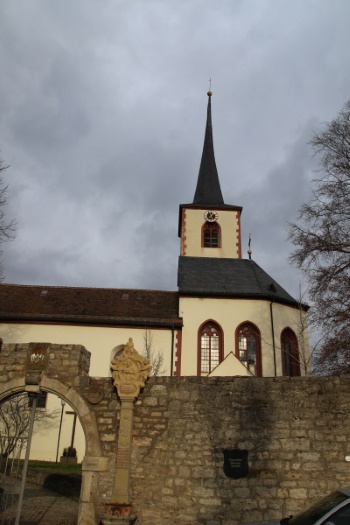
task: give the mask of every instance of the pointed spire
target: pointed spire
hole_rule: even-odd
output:
[[[216,165],[215,161],[212,129],[211,106],[211,100],[212,92],[208,91],[208,96],[207,121],[206,126],[204,143],[196,190],[194,197],[193,204],[216,205],[220,205],[224,204]]]

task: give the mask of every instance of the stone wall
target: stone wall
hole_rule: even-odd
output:
[[[295,513],[334,488],[350,484],[350,464],[345,461],[345,456],[350,455],[350,376],[338,378],[157,378],[150,378],[136,405],[134,426],[132,478],[133,500],[135,508],[140,511],[138,525],[171,525],[176,524],[235,525],[255,520],[284,516]],[[246,448],[249,452],[249,472],[247,478],[229,479],[223,472],[223,449]]]
[[[344,460],[350,453],[350,376],[328,378],[316,378],[178,377],[149,378],[135,404],[131,469],[132,504],[138,516],[137,525],[236,525],[258,520],[284,516],[296,512],[335,488],[350,484],[350,464]],[[48,365],[40,380],[41,389],[56,393],[68,401],[78,414],[86,435],[86,455],[83,462],[83,481],[80,502],[79,525],[93,525],[102,522],[106,505],[110,500],[114,485],[120,406],[111,378],[90,378],[87,374],[89,355],[83,347],[50,345]],[[12,392],[22,391],[27,388],[26,359],[29,345],[4,345],[0,355],[0,398],[4,399]],[[246,477],[238,479],[227,478],[223,471],[223,449],[248,449],[249,471]]]

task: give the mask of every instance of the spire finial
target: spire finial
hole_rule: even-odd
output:
[[[249,260],[251,260],[252,251],[251,248],[251,234],[249,234],[249,238],[248,247],[249,248],[247,252],[249,257]]]
[[[211,77],[209,80],[209,91],[207,93],[208,97],[211,97],[212,96],[211,85]]]

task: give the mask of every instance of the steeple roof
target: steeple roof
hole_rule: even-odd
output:
[[[180,256],[178,270],[178,284],[180,296],[185,295],[213,297],[225,297],[266,300],[297,307],[307,311],[309,307],[305,304],[301,305],[256,263],[252,260],[246,259],[199,257]]]
[[[214,205],[223,205],[224,203],[219,180],[214,153],[212,126],[211,107],[211,98],[212,94],[209,90],[208,96],[207,118],[204,143],[200,167],[198,176],[197,185],[194,197],[193,204]]]

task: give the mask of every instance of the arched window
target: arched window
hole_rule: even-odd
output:
[[[198,375],[208,375],[222,360],[222,332],[220,328],[216,323],[209,321],[201,326],[198,333]]]
[[[300,364],[297,338],[294,332],[289,328],[287,328],[282,331],[281,336],[282,363],[282,372],[284,376],[300,376]]]
[[[236,331],[236,355],[244,366],[253,374],[257,376],[262,376],[261,357],[261,338],[259,329],[251,323],[245,322],[238,327]]]
[[[220,248],[221,244],[221,230],[219,225],[217,222],[211,223],[206,222],[202,227],[202,247],[213,247]]]

